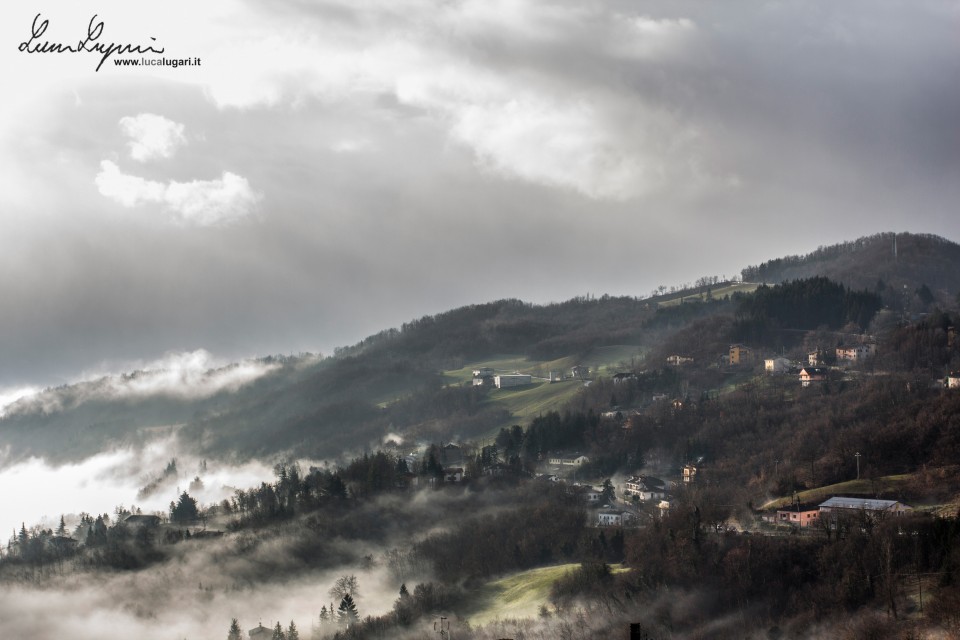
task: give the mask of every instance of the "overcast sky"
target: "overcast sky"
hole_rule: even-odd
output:
[[[647,295],[654,287],[736,272],[748,264],[882,231],[928,232],[960,241],[960,2],[953,0],[566,2],[475,0],[131,2],[67,0],[8,6],[0,25],[0,176],[0,386],[60,383],[89,372],[204,349],[220,358],[333,349],[409,319],[461,305],[507,297],[545,303],[588,293]],[[151,46],[164,54],[112,54],[96,72],[100,54],[20,52],[40,11],[47,29],[27,47],[51,43],[75,44],[101,23],[97,42]],[[200,59],[200,67],[116,66],[114,60],[143,58]]]

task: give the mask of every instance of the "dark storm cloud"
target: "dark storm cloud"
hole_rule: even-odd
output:
[[[951,2],[665,2],[625,3],[470,2],[288,3],[277,9],[238,4],[230,20],[208,16],[207,63],[191,85],[174,79],[83,79],[53,93],[38,91],[36,112],[22,120],[1,163],[20,175],[7,199],[3,245],[1,383],[53,381],[99,363],[158,358],[164,352],[205,348],[222,357],[331,348],[423,314],[505,296],[543,302],[585,293],[644,294],[659,284],[682,283],[706,274],[733,274],[747,264],[883,230],[911,230],[960,237],[953,211],[960,187],[958,8]],[[172,185],[194,185],[179,200],[168,195]],[[133,158],[131,143],[147,145]]]

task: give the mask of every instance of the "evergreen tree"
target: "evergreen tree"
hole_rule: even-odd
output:
[[[242,640],[242,632],[237,619],[233,618],[228,632],[228,636],[227,640]]]
[[[56,536],[66,537],[66,527],[64,517],[65,516],[61,515],[60,522],[56,531]]]
[[[177,504],[171,506],[170,516],[171,522],[185,524],[196,522],[199,518],[199,510],[197,505],[197,501],[184,491],[181,495]]]
[[[300,637],[294,621],[291,620],[290,624],[288,628],[286,636],[286,640],[300,640]]]
[[[328,613],[327,607],[324,605],[320,611],[319,618],[321,625],[325,625],[326,623],[330,621],[330,613]]]
[[[407,598],[410,596],[409,592],[405,584],[406,583],[402,583],[399,592],[399,594],[402,599]]]
[[[340,624],[347,626],[359,620],[359,614],[353,599],[351,595],[348,592],[341,601],[337,614]]]
[[[278,620],[272,634],[271,640],[286,640],[285,634],[280,622]]]

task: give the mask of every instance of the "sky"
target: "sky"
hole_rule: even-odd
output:
[[[960,4],[957,0],[649,1],[379,0],[132,2],[66,0],[8,6],[0,27],[0,285],[0,389],[53,384],[202,350],[223,362],[261,354],[329,351],[408,320],[467,304],[512,297],[547,303],[586,294],[647,295],[658,285],[682,284],[706,275],[733,275],[749,264],[883,231],[921,231],[960,241],[960,37]],[[38,51],[85,40],[92,45],[128,45],[114,53]],[[195,62],[191,65],[117,65],[143,59]]]

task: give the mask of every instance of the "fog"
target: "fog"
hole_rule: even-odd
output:
[[[200,349],[192,351],[167,353],[163,358],[151,362],[131,361],[120,363],[103,362],[97,367],[81,373],[67,388],[66,395],[61,388],[41,389],[35,386],[12,387],[0,390],[0,416],[27,411],[53,412],[91,400],[112,400],[161,396],[185,399],[204,399],[222,391],[234,392],[244,385],[276,369],[278,365],[258,360],[247,360],[230,364],[213,356],[209,351]],[[129,371],[119,375],[116,371]]]
[[[0,532],[9,532],[25,523],[28,528],[37,523],[47,528],[56,528],[61,515],[65,515],[68,526],[83,512],[91,514],[113,513],[116,506],[139,507],[144,513],[167,512],[170,503],[199,476],[204,488],[189,491],[201,504],[214,503],[231,496],[236,488],[245,488],[273,479],[273,466],[256,460],[236,465],[215,461],[204,461],[182,451],[175,435],[157,440],[142,448],[127,447],[98,454],[80,462],[54,466],[43,459],[33,457],[0,470],[0,495],[4,495],[4,507],[0,514]],[[161,477],[169,461],[176,458],[178,475],[163,480],[152,493],[137,496],[147,484]],[[206,462],[205,470],[201,469],[201,462]]]
[[[359,584],[358,608],[362,616],[382,613],[390,608],[398,590],[383,566],[361,571],[349,566],[281,580],[264,569],[263,581],[254,585],[243,579],[238,564],[270,563],[270,556],[285,554],[283,540],[262,545],[243,559],[236,554],[243,535],[214,541],[190,542],[179,544],[179,555],[169,562],[143,571],[118,574],[73,574],[42,586],[0,586],[0,617],[4,622],[5,638],[74,638],[80,640],[214,638],[225,637],[232,617],[238,619],[244,632],[260,623],[271,628],[279,620],[285,629],[294,620],[303,638],[308,638],[322,606],[330,607],[329,590],[340,575],[355,574]],[[233,561],[221,563],[228,556]]]

